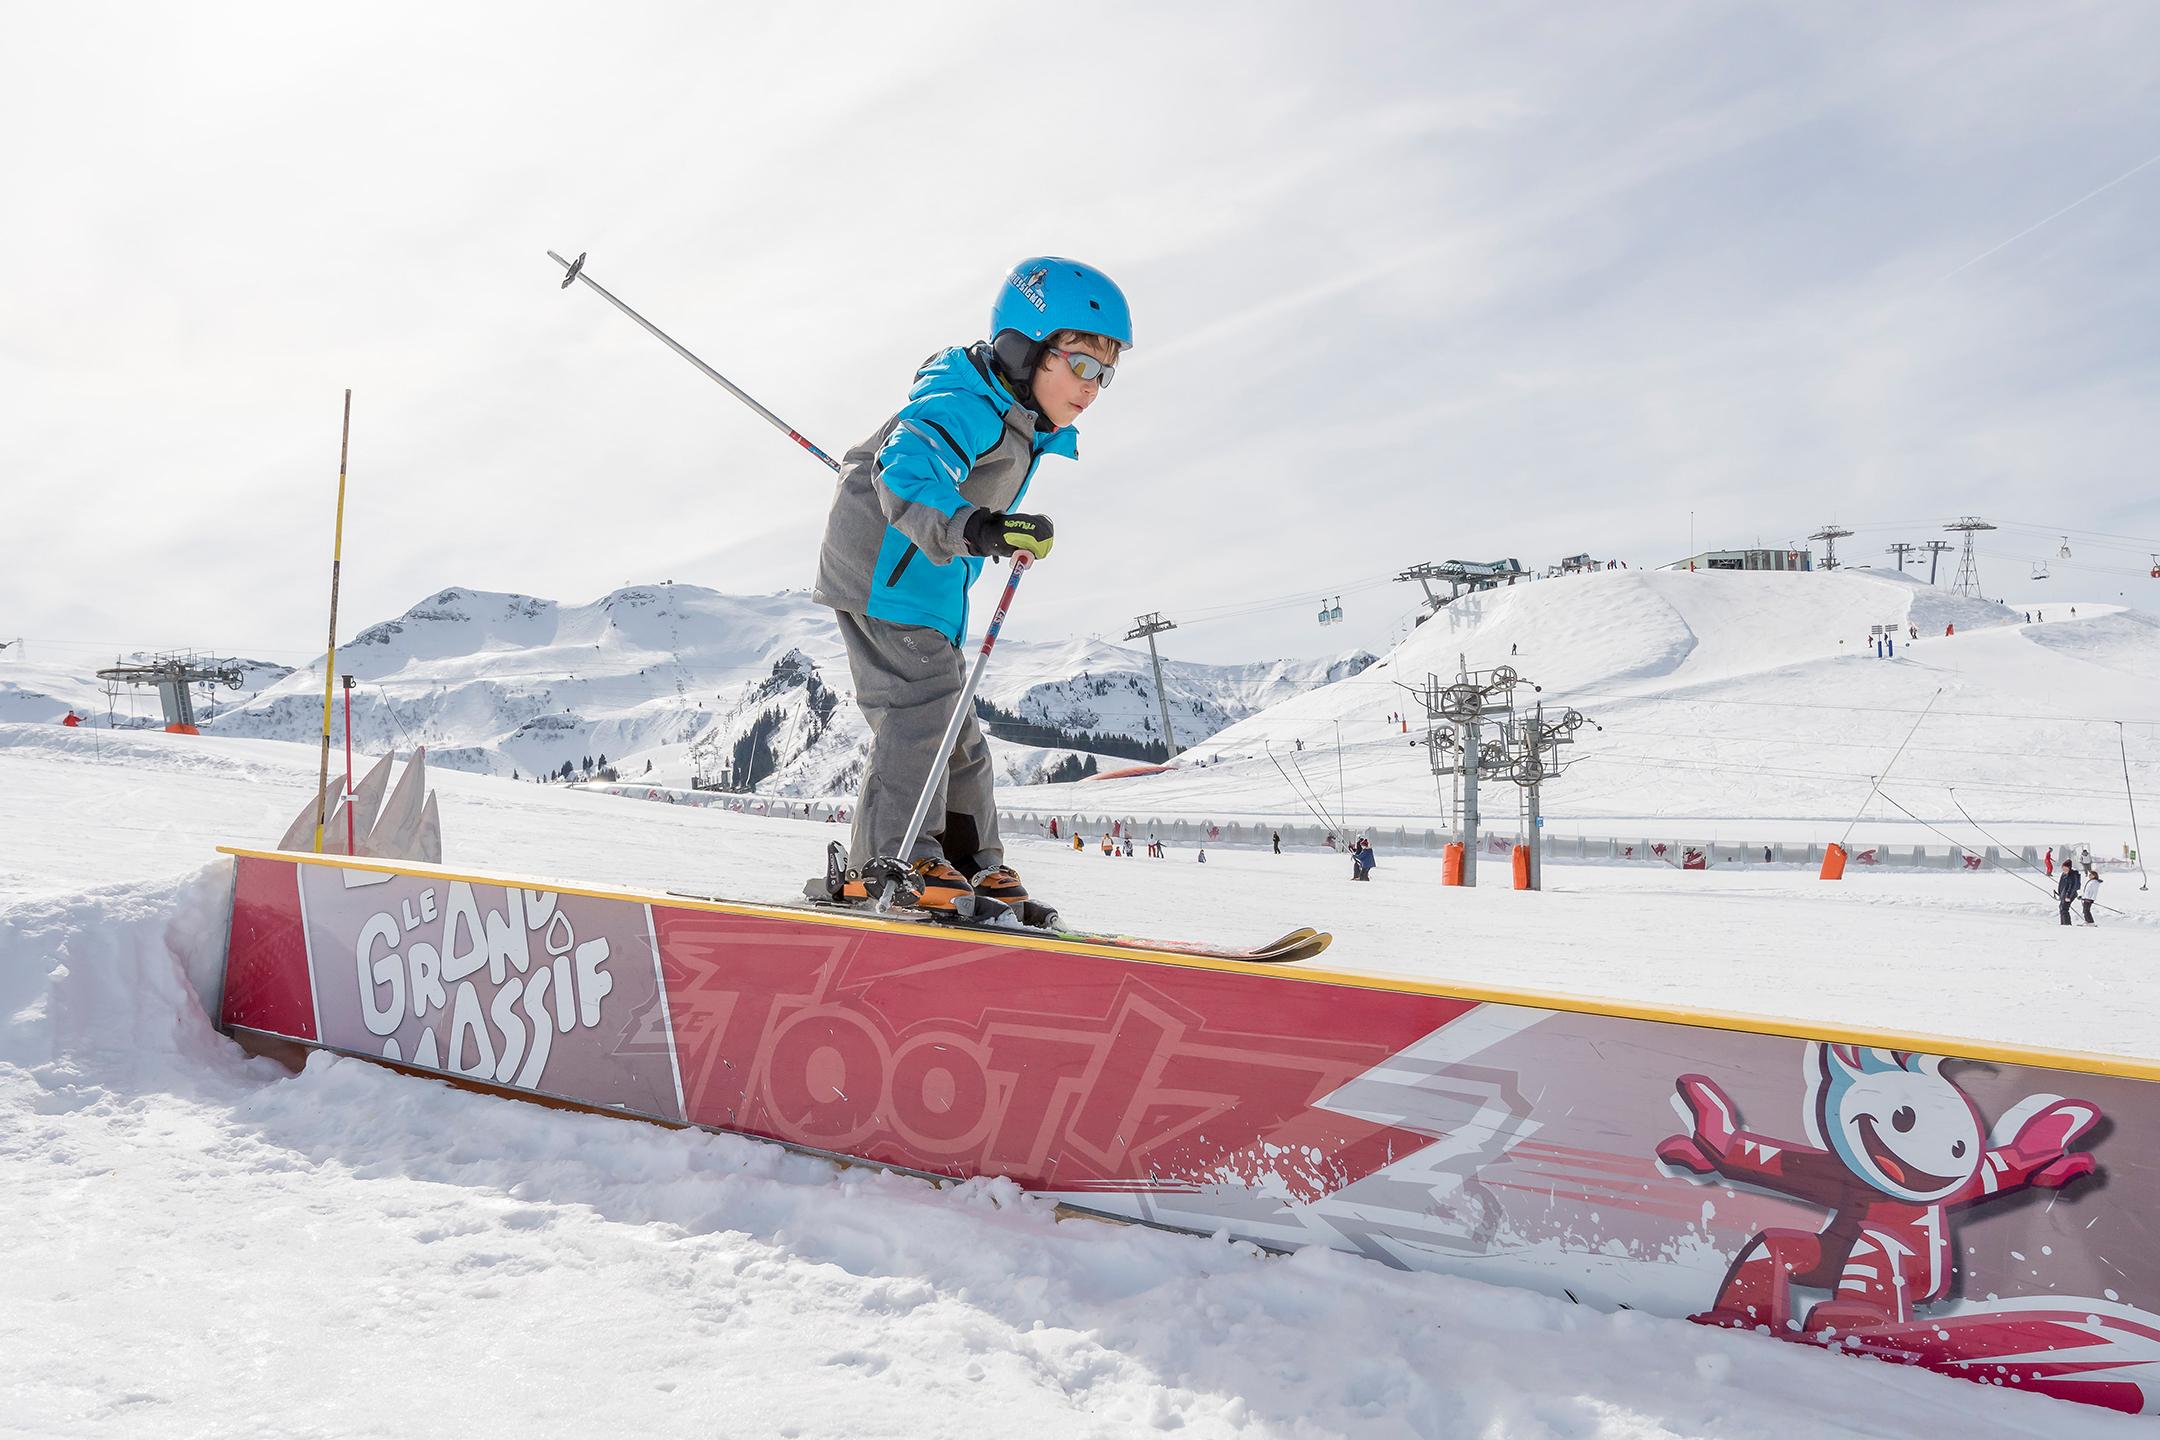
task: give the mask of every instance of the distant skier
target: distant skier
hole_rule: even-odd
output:
[[[2088,865],[2084,872],[2084,876],[2081,888],[2081,900],[2084,924],[2096,925],[2093,912],[2102,879],[2096,868]]]
[[[1271,840],[1273,853],[1278,855],[1282,853],[1281,837],[1279,832],[1271,832]]]
[[[1101,838],[1100,844],[1102,853],[1106,856],[1112,856],[1114,852],[1114,843],[1112,835],[1106,831]]]
[[[1024,553],[1039,561],[1052,552],[1054,529],[1047,516],[1017,511],[1043,455],[1076,456],[1074,423],[1109,383],[1133,333],[1125,295],[1101,270],[1048,255],[1023,261],[1009,273],[993,304],[987,341],[941,349],[920,366],[903,407],[845,455],[823,538],[813,599],[835,611],[857,696],[872,736],[850,847],[847,898],[869,898],[862,871],[876,862],[908,867],[925,909],[948,909],[970,892],[1010,903],[1028,898],[1020,877],[1005,861],[995,804],[991,755],[974,715],[967,714],[949,755],[938,744],[964,687],[968,668],[958,650],[968,625],[967,592],[988,561]],[[899,854],[914,807],[927,787],[931,796],[927,821],[910,854]]]
[[[1060,834],[1058,818],[1052,816],[1048,822],[1048,836],[1053,840],[1057,840]]]
[[[75,713],[70,707],[63,719],[60,723],[65,727],[71,728],[80,727],[83,723],[82,717]]]
[[[1376,864],[1376,856],[1369,842],[1361,837],[1356,843],[1353,852],[1353,878],[1358,881],[1369,882],[1371,873]]]
[[[2050,877],[2055,875],[2055,862],[2051,845],[2046,849],[2043,859],[2044,873]]]
[[[1197,858],[1198,863],[1204,864],[1207,863],[1207,856],[1204,846],[1198,847]]]
[[[1516,656],[1519,652],[1519,642],[1511,642],[1511,647],[1510,651],[1511,657]]]
[[[2073,867],[2066,864],[2062,869],[2056,888],[2056,896],[2059,903],[2060,923],[2065,926],[2072,925],[2071,906],[2079,895],[2080,885],[2078,873]]]

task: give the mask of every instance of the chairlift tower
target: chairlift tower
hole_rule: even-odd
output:
[[[1907,542],[1895,542],[1886,547],[1894,556],[1901,576],[1904,574],[1907,554],[1918,551],[1921,547]]]
[[[1134,629],[1124,637],[1128,640],[1146,638],[1149,647],[1156,691],[1163,726],[1166,761],[1175,758],[1180,752],[1173,733],[1161,665],[1154,636],[1177,628],[1174,622],[1167,621],[1158,613],[1150,613],[1136,618]]]
[[[1447,603],[1436,596],[1430,583],[1435,579],[1448,580],[1451,585],[1450,601],[1459,593],[1460,581],[1444,573],[1444,568],[1427,562],[1422,562],[1405,570],[1394,577],[1397,582],[1417,582],[1422,588],[1429,613],[1436,613]]]
[[[1983,598],[1978,577],[1975,550],[1975,537],[1978,532],[1994,530],[1998,527],[1976,516],[1966,516],[1944,527],[1947,532],[1962,533],[1964,537],[1958,573],[1952,587],[1953,593],[1977,599]]]
[[[1526,831],[1530,844],[1530,890],[1542,890],[1542,827],[1541,786],[1546,781],[1558,777],[1566,767],[1559,755],[1560,747],[1573,744],[1580,728],[1595,723],[1571,707],[1557,721],[1547,724],[1541,700],[1536,706],[1530,723],[1520,731],[1520,744],[1513,758],[1513,779],[1523,789],[1527,815]]]
[[[196,733],[196,718],[189,688],[193,684],[213,685],[220,684],[237,691],[245,683],[242,668],[228,661],[198,658],[194,655],[159,654],[132,664],[118,664],[98,670],[97,678],[104,681],[154,687],[159,693],[166,729],[180,733]]]
[[[1833,523],[1822,528],[1807,538],[1825,543],[1825,557],[1822,569],[1833,572],[1839,565],[1835,552],[1835,546],[1838,539],[1850,537],[1854,532]]]
[[[1937,582],[1937,569],[1941,556],[1955,547],[1946,542],[1936,538],[1926,543],[1925,549],[1929,556],[1929,584],[1933,587]]]
[[[1426,743],[1434,775],[1458,778],[1461,821],[1458,834],[1464,849],[1463,885],[1475,886],[1482,816],[1479,803],[1481,780],[1510,780],[1518,786],[1522,801],[1521,820],[1531,856],[1531,889],[1542,888],[1542,784],[1562,774],[1561,747],[1573,744],[1578,730],[1595,723],[1571,707],[1557,720],[1547,722],[1541,701],[1528,719],[1517,714],[1516,688],[1530,683],[1509,665],[1472,673],[1463,663],[1455,683],[1443,684],[1437,674],[1429,674],[1423,687],[1402,686],[1417,696],[1429,715]],[[1497,730],[1497,738],[1486,739],[1487,726]]]

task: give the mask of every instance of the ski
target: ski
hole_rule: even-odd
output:
[[[685,891],[669,891],[670,896],[713,903],[745,904],[826,914],[841,914],[904,926],[933,926],[1008,935],[1018,934],[1244,964],[1285,964],[1314,958],[1331,944],[1333,935],[1304,926],[1257,947],[1226,947],[1075,929],[1064,925],[1056,910],[1030,899],[1015,907],[987,897],[962,896],[962,909],[929,911],[897,899],[881,914],[863,902],[841,898],[844,885],[853,877],[847,866],[845,846],[836,841],[828,844],[826,874],[805,882],[803,899],[772,902]],[[895,885],[905,882],[905,876],[895,868]]]
[[[977,931],[1001,935],[1020,935],[1254,965],[1288,964],[1315,958],[1332,943],[1332,934],[1303,926],[1265,944],[1251,947],[1228,947],[1076,929],[1057,923],[1055,912],[1050,912],[1051,924],[1028,924],[1008,912],[995,918],[925,910],[896,905],[880,917],[861,904],[808,897],[798,901],[768,901],[671,889],[669,896],[709,903],[749,905],[823,915],[845,915],[902,927],[928,927]]]

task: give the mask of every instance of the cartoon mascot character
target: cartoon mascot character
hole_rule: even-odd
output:
[[[2002,1116],[1984,1144],[1982,1116],[1963,1092],[1939,1073],[1941,1057],[1818,1042],[1808,1048],[1810,1145],[1773,1139],[1741,1129],[1732,1101],[1711,1079],[1688,1073],[1676,1082],[1694,1130],[1662,1141],[1655,1152],[1668,1165],[1766,1189],[1830,1211],[1821,1230],[1767,1229],[1746,1243],[1726,1274],[1712,1309],[1691,1317],[1699,1323],[1770,1330],[1790,1338],[1817,1338],[1910,1321],[1915,1306],[1948,1297],[1956,1276],[1948,1212],[2035,1186],[2056,1189],[2097,1171],[2091,1155],[2070,1150],[2102,1117],[2088,1101],[2033,1095]],[[1803,1327],[1793,1319],[1793,1285],[1832,1290],[1833,1296],[1812,1306]]]

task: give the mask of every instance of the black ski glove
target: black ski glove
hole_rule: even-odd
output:
[[[1053,546],[1054,526],[1048,517],[1036,514],[995,512],[979,508],[968,520],[965,527],[965,539],[969,553],[982,557],[1005,557],[1024,551],[1037,560],[1047,557]]]

